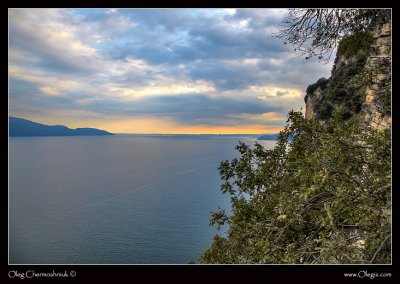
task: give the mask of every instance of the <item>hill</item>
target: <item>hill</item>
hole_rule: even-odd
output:
[[[106,131],[93,128],[83,128],[71,129],[65,126],[59,125],[50,126],[38,123],[28,120],[20,118],[14,117],[9,117],[9,137],[32,136],[89,136],[110,135],[114,135]]]
[[[257,140],[276,140],[279,134],[267,134],[263,135],[257,138]]]

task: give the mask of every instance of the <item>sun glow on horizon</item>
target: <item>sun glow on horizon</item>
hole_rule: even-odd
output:
[[[82,121],[75,120],[70,117],[60,117],[56,119],[32,115],[30,116],[17,116],[19,117],[43,124],[48,125],[63,125],[70,128],[95,128],[108,131],[108,132],[116,134],[200,134],[273,134],[278,133],[284,128],[280,126],[270,126],[259,124],[253,124],[241,126],[217,126],[219,125],[212,126],[203,124],[191,125],[179,124],[168,118],[159,119],[150,117],[132,118],[116,118],[112,119],[98,118],[92,118]]]

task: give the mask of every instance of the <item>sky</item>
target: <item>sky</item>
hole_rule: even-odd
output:
[[[284,45],[282,40],[273,38],[272,34],[282,28],[282,21],[287,13],[286,9],[175,9],[9,9],[9,115],[23,118],[50,125],[61,124],[72,128],[81,127],[93,127],[117,133],[204,134],[253,134],[276,133],[283,129],[288,111],[305,109],[304,99],[306,87],[322,77],[329,77],[333,62],[326,64],[313,59],[297,58],[291,46]]]

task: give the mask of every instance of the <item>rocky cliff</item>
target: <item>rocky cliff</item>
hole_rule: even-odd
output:
[[[315,119],[324,120],[329,119],[334,109],[340,108],[344,109],[344,115],[343,119],[347,119],[354,115],[362,115],[365,123],[375,129],[391,128],[391,23],[387,22],[383,22],[375,25],[369,31],[356,33],[354,35],[344,38],[339,44],[333,68],[329,79],[322,78],[307,88],[305,99],[306,108],[305,115],[306,119]]]

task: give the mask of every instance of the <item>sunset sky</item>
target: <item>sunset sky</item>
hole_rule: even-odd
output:
[[[72,128],[81,127],[95,127],[115,133],[185,133],[189,134],[266,133],[276,133],[281,130],[289,110],[304,108],[305,88],[321,77],[329,77],[333,62],[326,64],[313,60],[305,60],[304,56],[296,59],[291,46],[284,45],[282,41],[271,37],[272,33],[278,30],[287,11],[282,9],[9,9],[9,115],[23,118],[50,125],[61,124]]]

